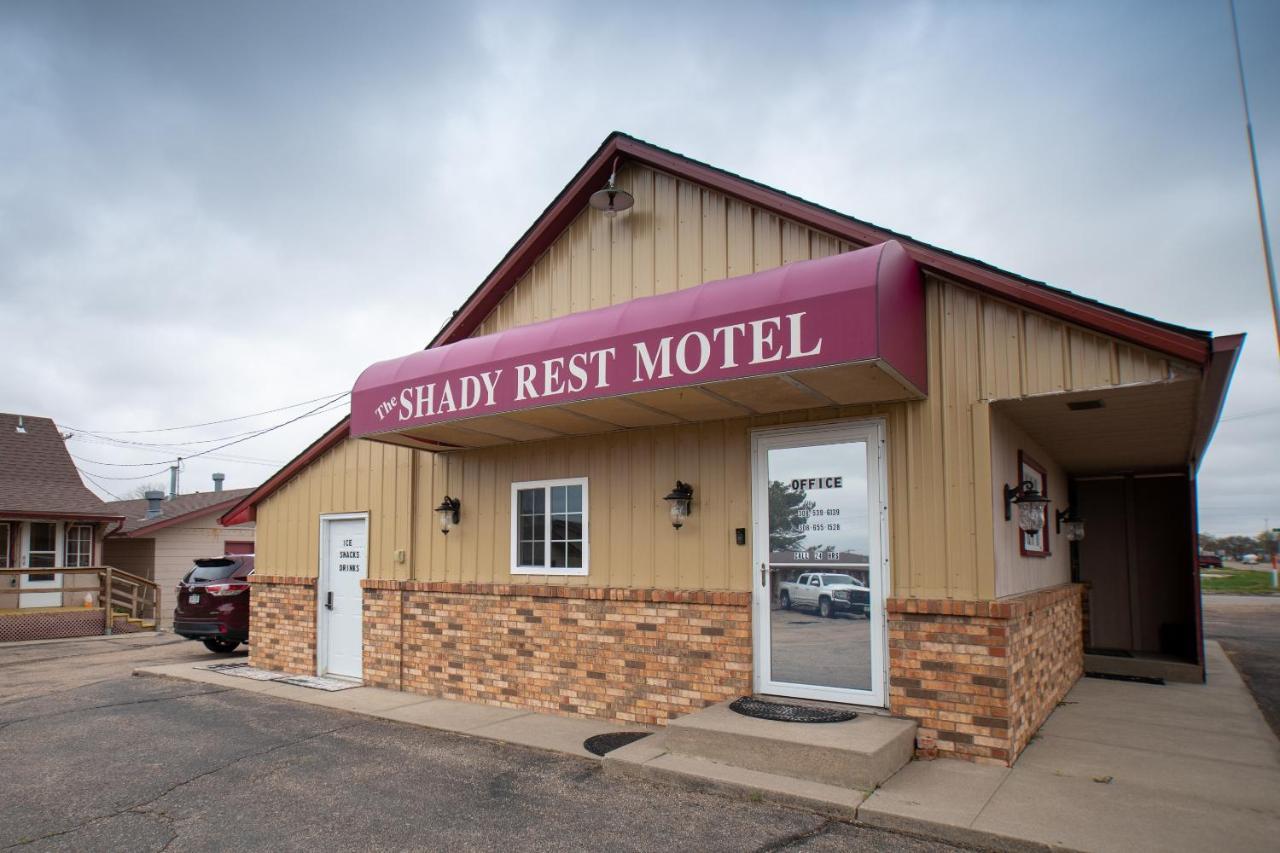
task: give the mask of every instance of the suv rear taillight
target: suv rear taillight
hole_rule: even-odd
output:
[[[242,582],[224,582],[220,583],[212,583],[205,586],[202,591],[214,596],[229,596],[236,595],[249,590],[249,584]]]

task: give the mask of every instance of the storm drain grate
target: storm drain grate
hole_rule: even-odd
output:
[[[592,736],[584,741],[583,746],[590,752],[598,756],[602,756],[612,751],[649,736],[647,732],[617,732]]]
[[[1084,672],[1085,677],[1091,678],[1157,685],[1165,685],[1165,679],[1160,677],[1152,677],[1136,675],[1129,675],[1098,672]]]
[[[747,695],[736,700],[729,706],[732,711],[749,717],[788,722],[811,723],[829,723],[849,721],[857,718],[857,713],[850,710],[816,707],[765,701]]]

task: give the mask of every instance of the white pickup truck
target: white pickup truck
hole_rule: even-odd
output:
[[[823,618],[832,618],[842,612],[851,612],[870,619],[870,589],[850,575],[830,573],[809,573],[800,575],[797,581],[781,583],[779,598],[782,609],[798,606],[815,608]]]

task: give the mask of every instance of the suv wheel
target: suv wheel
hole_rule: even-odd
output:
[[[788,592],[784,590],[781,592],[780,599],[780,605],[782,609],[787,610],[791,608],[791,600]]]
[[[830,598],[824,597],[820,599],[818,611],[819,615],[823,618],[834,618],[835,612],[832,602]]]
[[[230,640],[225,640],[218,638],[207,638],[202,641],[208,650],[215,653],[223,654],[230,653],[238,647],[240,641]]]

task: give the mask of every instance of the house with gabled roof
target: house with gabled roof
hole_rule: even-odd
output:
[[[1221,410],[1244,336],[1216,336],[1112,307],[856,219],[617,132],[608,138],[423,350],[367,367],[353,387],[351,414],[224,515],[224,524],[258,521],[251,658],[255,665],[448,698],[626,722],[668,725],[746,694],[859,708],[870,720],[896,719],[922,753],[1009,765],[1085,668],[1196,681],[1205,677],[1196,561],[1196,476]],[[782,588],[801,576],[820,580],[803,607]]]
[[[124,516],[124,524],[104,541],[103,551],[105,561],[114,567],[155,582],[164,592],[172,591],[191,568],[195,559],[230,554],[252,554],[254,550],[254,523],[248,522],[228,527],[219,523],[220,516],[249,494],[254,489],[223,490],[221,475],[215,475],[214,490],[168,496],[157,490],[140,499],[106,502],[109,509]],[[172,627],[173,615],[171,606],[160,611],[158,624],[162,629]]]
[[[0,412],[0,571],[0,609],[52,607],[81,604],[85,594],[62,589],[64,585],[77,590],[83,587],[96,597],[97,579],[65,577],[61,569],[85,569],[101,565],[103,540],[109,531],[119,528],[125,519],[84,486],[55,423],[49,418]]]

